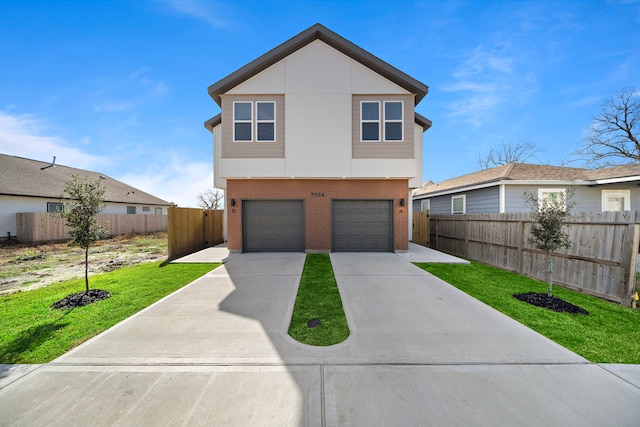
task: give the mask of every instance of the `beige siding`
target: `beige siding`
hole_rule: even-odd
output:
[[[414,158],[414,95],[354,95],[352,98],[352,156],[355,160],[357,158],[398,159],[409,159]],[[375,142],[360,142],[360,105],[361,101],[403,101],[404,105],[403,118],[403,133],[404,141],[399,141],[387,142],[383,141]]]
[[[284,95],[222,95],[222,135],[221,152],[222,158],[284,158],[285,153],[284,102]],[[233,101],[276,101],[276,142],[233,142]]]

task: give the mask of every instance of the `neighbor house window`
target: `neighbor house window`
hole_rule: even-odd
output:
[[[566,190],[563,188],[556,189],[538,189],[538,200],[540,204],[562,204],[564,207],[566,200]]]
[[[136,206],[127,206],[127,214],[136,214]]]
[[[144,212],[150,212],[150,207],[143,207],[142,210]]]
[[[156,207],[155,210],[155,214],[158,215],[162,215],[163,213],[162,208],[160,207]]]
[[[377,101],[362,101],[360,105],[360,118],[361,142],[368,142],[389,141],[403,141],[403,127],[404,118],[402,101],[384,101],[381,109],[381,102]]]
[[[276,140],[276,110],[274,101],[237,101],[233,103],[233,120],[234,124],[233,131],[233,140],[237,142],[272,142]]]
[[[452,204],[452,213],[455,214],[462,214],[466,213],[466,195],[460,195],[458,196],[452,196],[451,202]]]
[[[63,213],[64,211],[64,205],[63,203],[53,202],[48,202],[47,205],[47,212],[52,213]]]
[[[602,190],[602,211],[626,211],[630,210],[630,190]]]
[[[428,200],[422,200],[421,203],[421,210],[422,212],[429,211],[430,209],[430,199],[426,199]]]

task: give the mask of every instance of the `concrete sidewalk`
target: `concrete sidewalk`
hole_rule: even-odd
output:
[[[241,254],[207,275],[52,362],[42,366],[0,390],[0,425],[328,425],[637,425],[640,418],[640,381],[637,366],[594,365],[407,262],[401,254],[334,253],[330,255],[351,329],[351,336],[343,343],[327,348],[308,347],[292,340],[286,333],[304,261],[304,254]]]

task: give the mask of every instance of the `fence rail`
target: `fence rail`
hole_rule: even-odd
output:
[[[552,260],[554,264],[554,283],[626,305],[630,304],[635,284],[636,262],[640,240],[640,212],[621,212],[579,213],[574,215],[574,220],[567,223],[567,232],[572,243],[571,248],[553,253]],[[472,259],[542,280],[546,280],[545,254],[527,242],[529,234],[530,213],[504,214],[430,215],[431,246],[435,249]]]
[[[170,260],[193,253],[202,249],[220,244],[224,242],[223,231],[223,226],[224,210],[207,210],[191,208],[182,208],[170,207],[168,217],[168,256]]]
[[[16,213],[17,237],[21,242],[36,242],[59,241],[70,239],[69,230],[63,218],[57,214],[45,213]],[[141,215],[119,214],[97,214],[96,220],[107,229],[107,235],[112,236],[133,233],[150,233],[167,230],[168,220],[167,215]]]

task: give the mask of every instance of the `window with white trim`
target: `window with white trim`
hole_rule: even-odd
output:
[[[150,207],[143,207],[142,210],[144,212],[150,212]]]
[[[233,106],[233,142],[274,142],[276,139],[276,114],[275,101],[234,101]]]
[[[163,213],[163,209],[160,207],[156,207],[155,210],[155,214],[158,215],[162,215]]]
[[[404,141],[404,109],[402,101],[365,101],[361,101],[360,106],[360,142],[399,141]]]
[[[384,141],[403,141],[403,103],[400,101],[384,101]]]
[[[380,141],[380,102],[362,101],[361,104],[361,141]]]
[[[127,214],[136,214],[136,206],[127,206]]]
[[[538,189],[538,201],[541,205],[549,203],[559,204],[566,205],[566,189],[562,188],[557,188],[555,189]]]
[[[602,211],[630,211],[630,190],[602,190]]]
[[[466,212],[466,195],[460,195],[456,196],[452,196],[451,201],[452,210],[452,214],[465,214]]]
[[[430,199],[426,199],[421,201],[421,212],[429,211],[430,209]]]

